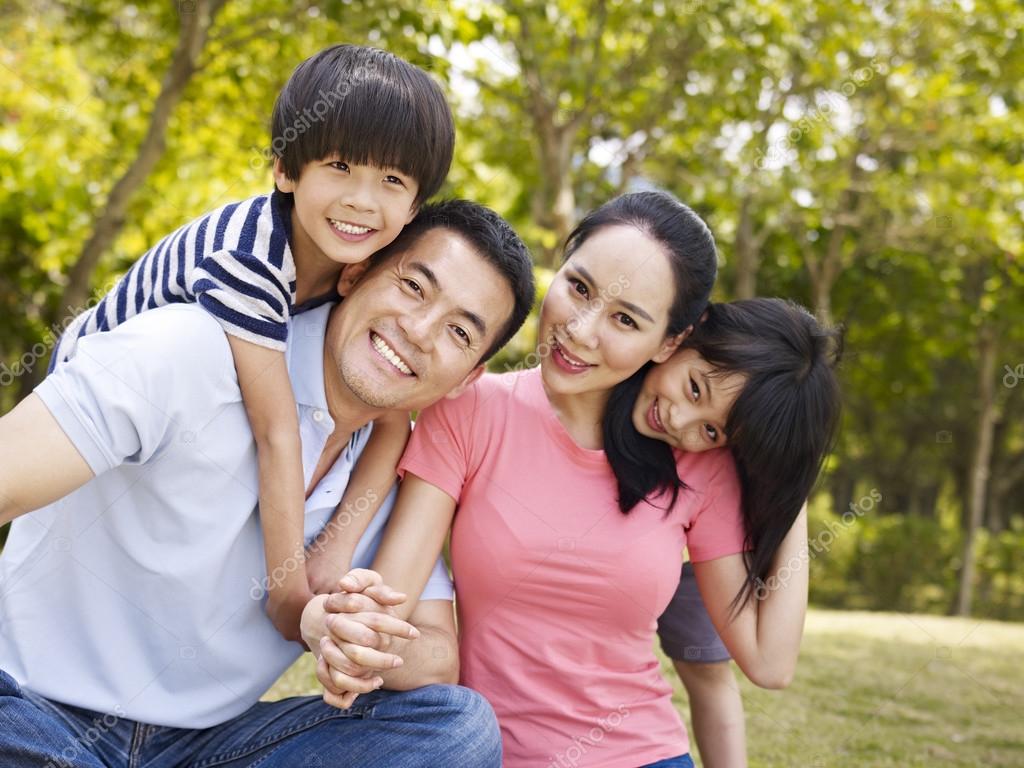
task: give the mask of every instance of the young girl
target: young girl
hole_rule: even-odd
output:
[[[441,89],[425,72],[382,50],[340,44],[314,55],[295,70],[277,99],[273,115],[274,193],[226,205],[180,228],[148,251],[95,307],[77,317],[64,334],[52,358],[51,368],[71,358],[81,335],[109,330],[144,310],[175,302],[198,302],[221,322],[228,336],[258,451],[260,520],[264,536],[267,573],[267,612],[282,635],[298,641],[300,612],[312,596],[306,575],[303,528],[305,487],[296,407],[284,357],[290,315],[335,298],[356,278],[355,268],[394,240],[425,200],[437,192],[449,170],[454,144],[453,118]],[[375,511],[395,479],[393,468],[409,434],[407,417],[378,422],[341,505],[370,502]],[[360,534],[370,514],[361,516]]]

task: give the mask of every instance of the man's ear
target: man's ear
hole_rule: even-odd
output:
[[[469,387],[478,380],[485,371],[485,364],[480,364],[471,371],[458,385],[444,396],[448,399],[454,399],[458,397]]]
[[[273,168],[273,172],[276,188],[283,193],[289,193],[294,192],[295,186],[295,182],[287,177],[285,173],[282,161],[279,156],[275,156]]]
[[[364,261],[352,264],[348,264],[343,267],[338,279],[337,288],[338,294],[343,297],[347,296],[354,286],[369,269],[370,259]]]
[[[680,333],[667,338],[657,353],[651,360],[656,363],[662,363],[668,360],[681,344],[693,331],[693,326],[690,325]]]

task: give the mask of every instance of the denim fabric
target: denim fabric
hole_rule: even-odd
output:
[[[6,768],[136,768],[346,768],[392,768],[440,766],[447,768],[498,768],[501,764],[500,734],[492,708],[481,695],[459,686],[433,685],[406,692],[380,691],[360,696],[352,708],[343,711],[325,704],[319,697],[297,697],[275,702],[260,702],[232,720],[212,728],[191,730],[150,725],[54,702],[19,687],[12,677],[0,671],[0,764]]]
[[[688,753],[679,756],[662,760],[655,763],[649,764],[642,768],[694,768],[694,764]]]

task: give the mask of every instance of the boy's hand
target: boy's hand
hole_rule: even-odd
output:
[[[277,630],[286,640],[303,643],[300,628],[300,621],[303,610],[308,603],[314,596],[308,587],[299,584],[287,588],[280,586],[270,591],[266,606],[266,612]]]
[[[351,555],[349,548],[328,545],[319,551],[311,552],[307,550],[306,569],[306,574],[310,590],[315,595],[329,594],[337,591],[339,579],[349,570]]]

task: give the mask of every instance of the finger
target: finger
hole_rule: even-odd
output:
[[[361,677],[372,675],[373,669],[357,665],[344,654],[333,641],[325,637],[321,641],[320,647],[322,656],[330,667],[350,676]]]
[[[417,639],[421,634],[414,626],[396,617],[376,612],[352,614],[329,614],[325,620],[325,626],[334,639],[383,650],[389,644],[392,637],[407,639]]]
[[[340,579],[339,584],[340,588],[344,591],[351,592],[360,592],[369,587],[383,585],[383,580],[381,576],[378,572],[368,569],[352,569]]]
[[[350,662],[368,670],[379,671],[386,671],[402,666],[404,660],[398,655],[359,645],[348,643],[340,643],[338,648]]]
[[[385,584],[378,586],[372,586],[365,589],[362,594],[366,595],[372,598],[381,605],[392,606],[396,606],[404,603],[407,599],[407,595],[392,588]]]
[[[347,693],[341,696],[325,692],[322,699],[329,705],[341,709],[349,709],[354,703],[359,694],[352,692]]]
[[[316,672],[316,678],[325,690],[326,693],[332,694],[337,697],[341,696],[347,692],[336,687],[330,677],[330,668],[327,662],[321,657],[318,661]]]
[[[393,613],[393,609],[386,604],[378,602],[375,598],[365,593],[351,593],[342,592],[331,594],[325,602],[325,611],[332,613],[356,613],[373,611],[387,613]]]
[[[378,677],[365,678],[349,676],[342,673],[334,669],[329,669],[331,679],[335,687],[346,692],[368,693],[377,689],[382,683],[382,679]]]

